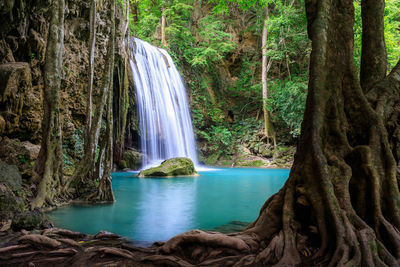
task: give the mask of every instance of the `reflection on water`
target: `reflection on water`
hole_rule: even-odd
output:
[[[103,205],[79,205],[63,207],[49,213],[49,217],[53,220],[56,226],[92,234],[102,230],[107,230],[138,241],[149,241],[166,240],[175,235],[191,229],[214,229],[233,221],[250,222],[257,218],[259,211],[265,200],[280,189],[288,177],[289,170],[277,169],[243,169],[219,168],[214,171],[200,172],[200,177],[156,178],[141,178],[132,177],[132,173],[113,173],[113,188],[116,200],[115,204]]]

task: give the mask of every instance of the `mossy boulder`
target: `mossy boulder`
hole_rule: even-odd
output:
[[[272,150],[270,145],[269,145],[263,144],[265,145],[260,146],[259,151],[259,153],[262,157],[267,158],[272,158],[273,156],[273,150]]]
[[[6,185],[14,192],[21,190],[22,183],[22,179],[17,167],[13,165],[9,165],[1,161],[0,162],[0,183],[2,183]]]
[[[125,152],[124,153],[124,162],[123,167],[135,170],[139,169],[141,167],[143,156],[143,154],[134,150],[129,150]]]
[[[188,158],[179,157],[175,158],[168,159],[162,162],[160,166],[147,169],[141,171],[138,175],[138,177],[162,177],[185,176],[194,176],[198,175],[194,167],[192,160]]]
[[[39,228],[44,220],[44,216],[42,212],[40,210],[36,209],[32,211],[28,211],[16,214],[16,215],[13,219],[11,227],[15,231],[22,230],[20,229],[30,230],[34,229]]]
[[[22,207],[23,203],[21,199],[16,196],[13,192],[6,184],[0,183],[0,222],[5,221],[14,217],[14,215],[19,213],[22,211]]]
[[[22,142],[18,139],[11,139],[4,137],[0,142],[0,160],[10,165],[15,165],[18,169],[24,179],[29,179],[32,175],[32,168],[38,156],[40,149],[40,145],[35,145],[27,141]]]

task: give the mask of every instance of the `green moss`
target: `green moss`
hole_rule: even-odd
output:
[[[162,162],[160,166],[147,169],[140,172],[138,176],[141,177],[162,177],[185,176],[192,176],[197,175],[194,165],[191,159],[180,157],[182,158],[176,158],[168,159]]]
[[[21,163],[24,163],[22,164],[26,163],[26,160],[24,155],[18,155],[17,157]]]
[[[29,230],[34,229],[39,227],[44,219],[44,217],[42,213],[38,210],[34,210],[32,211],[28,211],[21,213],[17,214],[13,219],[12,226],[13,230],[17,230],[24,229]]]
[[[236,163],[237,166],[252,167],[259,167],[266,166],[265,162],[261,160],[241,160],[237,162]]]
[[[223,160],[219,162],[218,165],[223,166],[231,166],[233,162],[229,160]]]
[[[125,168],[123,169],[127,168],[127,164],[125,160],[122,160],[121,163],[122,168]]]
[[[133,150],[129,150],[129,151],[124,152],[124,164],[126,165],[122,166],[125,168],[134,169],[139,169],[142,163],[143,154],[142,156],[142,154],[138,152]]]
[[[205,163],[208,165],[214,165],[216,163],[222,152],[220,151],[218,151],[216,152],[205,159]]]
[[[247,164],[243,166],[259,167],[264,166],[265,166],[265,163],[261,160],[257,160],[253,161],[247,162]]]

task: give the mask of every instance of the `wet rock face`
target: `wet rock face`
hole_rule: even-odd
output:
[[[139,169],[142,163],[143,154],[142,154],[139,152],[133,150],[129,150],[124,153],[124,160],[125,166],[123,167],[135,170]]]
[[[4,221],[6,221],[13,218],[15,214],[19,213],[21,210],[20,206],[22,202],[23,201],[19,200],[13,192],[6,184],[2,183],[0,183],[0,223],[2,223],[3,225]]]
[[[30,111],[28,106],[36,99],[31,97],[32,92],[31,70],[29,64],[25,62],[10,62],[0,65],[0,116],[1,116],[0,123],[0,133],[8,136],[17,135],[22,132],[29,132],[31,128],[28,121],[29,117],[24,115]],[[6,121],[3,124],[1,121]]]
[[[27,140],[36,144],[40,144],[41,134],[42,111],[43,71],[47,41],[49,15],[48,11],[49,1],[5,0],[0,2],[0,136],[6,136],[10,138],[17,138],[23,141]],[[67,143],[73,145],[73,135],[82,130],[85,119],[85,110],[87,82],[89,23],[90,1],[66,0],[65,15],[64,63],[62,85],[60,94],[63,131],[63,140]],[[104,2],[102,8],[98,10],[95,70],[94,85],[96,96],[103,74],[105,53],[110,34],[109,15],[109,7],[108,2]]]
[[[3,222],[13,218],[15,214],[17,214],[22,211],[23,207],[23,203],[21,198],[17,197],[20,192],[22,188],[22,179],[17,167],[15,166],[9,165],[1,161],[0,162],[0,222]]]
[[[138,177],[162,177],[185,176],[194,176],[198,175],[194,167],[192,160],[188,158],[179,157],[175,158],[168,159],[162,162],[160,166],[151,168],[141,171],[138,175]]]
[[[13,191],[16,192],[20,190],[21,189],[22,179],[17,167],[13,165],[9,165],[1,161],[0,162],[0,183],[3,183]]]
[[[27,178],[31,176],[32,168],[37,158],[39,153],[40,147],[39,145],[35,145],[27,141],[22,142],[17,139],[4,138],[4,139],[0,141],[0,159],[6,163],[12,165],[16,165],[23,177]]]

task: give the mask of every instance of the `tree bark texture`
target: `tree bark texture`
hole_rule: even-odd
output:
[[[268,143],[270,138],[272,138],[275,146],[276,146],[276,138],[274,133],[272,124],[267,107],[268,95],[268,73],[270,65],[268,63],[267,51],[268,47],[268,42],[267,44],[268,36],[268,28],[269,10],[268,5],[265,9],[265,16],[263,25],[262,38],[262,97],[264,121],[264,134]]]
[[[353,31],[354,9],[352,0],[306,0],[306,8],[309,36],[312,42],[308,96],[301,135],[290,176],[283,188],[268,200],[261,209],[259,217],[242,232],[226,235],[195,230],[174,237],[161,246],[153,262],[172,261],[181,266],[260,266],[400,266],[400,202],[399,183],[396,177],[399,128],[400,62],[392,71],[390,75],[376,83],[366,96],[361,87],[354,62],[353,51],[354,35]],[[384,124],[389,117],[389,125]],[[374,66],[369,66],[373,73]]]
[[[64,0],[53,0],[50,7],[51,16],[47,44],[44,69],[44,81],[43,104],[44,114],[42,124],[42,139],[40,152],[34,169],[39,181],[35,198],[31,203],[32,208],[42,207],[46,201],[52,204],[55,198],[60,195],[64,184],[63,176],[62,145],[62,140],[59,103],[60,105],[60,91],[62,75],[64,31]]]
[[[122,62],[119,61],[117,68],[117,73],[118,79],[117,85],[114,85],[114,93],[115,97],[113,97],[114,109],[115,113],[113,112],[115,120],[115,126],[114,124],[115,131],[113,131],[114,139],[113,159],[119,166],[123,168],[122,164],[123,158],[123,154],[125,147],[125,139],[126,127],[129,104],[129,86],[128,71],[129,50],[128,45],[125,41],[126,39],[126,35],[129,24],[129,1],[127,1],[125,6],[126,10],[126,20],[121,35],[121,45],[120,49],[122,56],[123,54]],[[128,37],[129,39],[129,32]]]
[[[167,45],[165,33],[166,23],[165,10],[166,6],[165,8],[165,3],[163,3],[162,11],[161,24],[161,42],[162,46],[166,47]]]
[[[362,0],[361,3],[362,27],[362,48],[360,74],[361,86],[365,92],[371,89],[372,86],[377,82],[381,80],[386,76],[387,66],[387,56],[384,33],[384,18],[385,0]]]
[[[104,110],[107,102],[110,89],[112,92],[112,80],[114,61],[115,39],[115,10],[113,1],[110,1],[111,9],[110,7],[111,33],[110,39],[108,42],[107,53],[105,62],[107,62],[105,67],[100,90],[96,100],[96,104],[88,141],[88,148],[85,152],[83,157],[76,168],[74,175],[71,181],[70,185],[74,190],[75,197],[88,198],[97,192],[98,188],[96,184],[100,179],[99,177],[95,177],[97,172],[95,171],[96,161],[96,154],[99,142],[100,133]]]
[[[269,127],[268,122],[269,120],[268,111],[266,107],[268,98],[267,77],[268,73],[267,68],[267,46],[268,30],[268,26],[269,10],[267,6],[265,9],[265,17],[263,25],[262,38],[262,90],[263,106],[264,120],[264,124],[265,136],[269,137]]]
[[[94,56],[95,52],[96,34],[96,27],[97,5],[96,0],[91,0],[90,13],[90,20],[89,29],[90,33],[89,38],[89,79],[88,84],[86,108],[86,118],[84,136],[84,148],[85,154],[89,147],[90,133],[90,129],[92,121],[92,106],[93,90],[94,68]]]
[[[119,64],[118,71],[118,86],[114,89],[115,95],[113,102],[114,102],[114,109],[115,111],[114,118],[116,118],[114,134],[114,160],[117,164],[121,165],[123,158],[123,153],[125,149],[125,139],[127,120],[129,105],[129,93],[128,62],[128,58],[127,53],[123,61]]]
[[[107,104],[106,119],[106,129],[103,142],[105,143],[103,155],[99,156],[99,161],[103,160],[102,161],[102,173],[99,174],[99,184],[98,184],[96,196],[93,200],[100,201],[105,201],[110,202],[114,201],[114,197],[112,189],[112,182],[111,173],[113,165],[113,98],[113,81],[114,59],[114,53],[111,53],[110,57],[110,61],[109,84]],[[114,0],[110,0],[111,10],[111,51],[115,51],[115,4]]]

